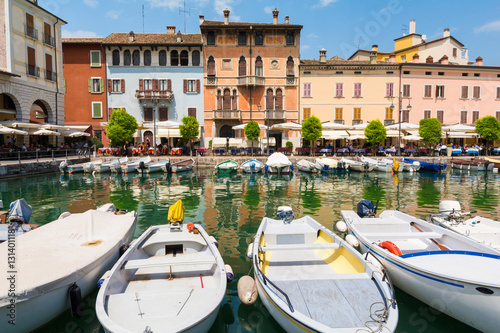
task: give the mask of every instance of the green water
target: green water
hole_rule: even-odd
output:
[[[480,215],[499,220],[499,192],[500,176],[489,173],[455,173],[435,174],[431,173],[390,175],[381,173],[332,175],[327,177],[298,174],[281,178],[274,176],[236,174],[220,176],[214,175],[212,169],[200,169],[184,175],[171,178],[163,174],[147,176],[130,175],[84,175],[62,176],[57,174],[0,181],[0,192],[5,206],[15,199],[25,198],[34,208],[31,222],[41,224],[57,219],[60,214],[66,211],[73,213],[82,212],[112,201],[119,209],[136,210],[138,214],[136,237],[152,225],[165,223],[169,206],[179,199],[184,201],[186,221],[201,222],[209,234],[217,238],[224,261],[232,267],[236,277],[234,282],[228,284],[228,293],[211,332],[242,332],[249,331],[272,332],[284,332],[269,314],[260,301],[251,307],[241,306],[236,292],[237,278],[250,272],[251,262],[246,257],[247,245],[251,242],[263,216],[274,217],[277,207],[281,205],[292,206],[296,216],[310,215],[325,226],[332,229],[334,223],[340,219],[340,210],[354,209],[360,199],[380,200],[379,209],[396,209],[425,219],[429,213],[437,212],[440,199],[453,199],[461,202],[465,210],[477,210]],[[471,332],[470,328],[442,314],[397,289],[397,299],[400,310],[398,332]],[[68,312],[38,331],[46,333],[73,332],[102,332],[94,311],[95,292],[84,301],[84,316],[77,320],[73,319]]]

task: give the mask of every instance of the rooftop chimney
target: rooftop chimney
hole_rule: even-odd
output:
[[[414,63],[419,63],[419,57],[418,53],[414,55],[412,61]]]
[[[373,50],[371,51],[370,52],[370,64],[376,64],[377,60],[377,52]]]
[[[426,63],[434,63],[433,58],[432,56],[428,56],[426,59]]]
[[[450,35],[450,30],[449,28],[445,28],[443,33],[443,37],[449,37]]]
[[[374,51],[378,52],[378,45],[372,45],[372,51]]]
[[[278,22],[278,18],[279,10],[278,12],[277,8],[275,8],[272,13],[273,13],[273,24],[277,24]]]
[[[285,24],[289,24],[289,16],[285,16]]]
[[[182,35],[180,31],[180,29],[177,34],[177,42],[180,43],[182,42]]]
[[[326,49],[322,48],[319,52],[320,53],[319,62],[322,63],[326,63],[326,51],[327,53]]]
[[[389,56],[389,63],[395,63],[396,61],[396,56],[394,52],[391,52]]]
[[[449,59],[445,54],[439,61],[440,64],[447,65],[449,64],[449,60],[447,59]]]
[[[129,41],[130,43],[134,42],[135,36],[133,31],[130,31],[129,36]]]
[[[483,66],[483,58],[479,56],[476,58],[476,66]]]
[[[229,18],[230,10],[226,8],[223,12],[224,14],[224,24],[227,25],[228,25],[229,21]]]
[[[168,26],[166,27],[167,31],[167,34],[175,34],[175,28],[177,27],[173,26]]]
[[[204,21],[204,15],[199,15],[199,20],[200,26]]]
[[[417,20],[414,19],[410,20],[409,29],[409,34],[415,34],[416,28],[416,21]]]

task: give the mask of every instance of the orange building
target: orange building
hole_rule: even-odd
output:
[[[108,120],[108,112],[106,96],[106,72],[105,53],[101,46],[102,38],[72,38],[70,39],[63,39],[63,66],[65,73],[66,84],[65,105],[65,125],[73,126],[79,130],[86,131],[94,137],[98,138],[106,146],[109,142],[104,132],[105,128],[100,125]]]
[[[206,141],[219,137],[244,137],[243,130],[231,130],[233,126],[253,120],[265,125],[299,120],[298,104],[298,70],[300,50],[300,33],[303,26],[290,24],[288,15],[282,23],[278,23],[278,9],[273,10],[273,23],[257,23],[229,22],[229,9],[224,11],[224,21],[212,21],[204,20],[204,16],[200,14],[200,29],[203,41],[205,66],[204,75],[204,103],[205,113],[204,132]],[[271,131],[269,135],[276,138],[276,146],[281,147],[292,133]],[[260,135],[265,136],[265,130]]]

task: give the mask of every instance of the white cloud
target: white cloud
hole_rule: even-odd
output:
[[[151,7],[162,8],[171,9],[169,10],[175,11],[184,6],[184,4],[183,0],[146,0],[150,5]],[[209,0],[195,0],[195,6],[204,7],[209,3]],[[189,4],[186,4],[186,11],[189,7],[189,9],[194,9],[196,8],[192,8]]]
[[[500,31],[500,20],[498,20],[486,24],[480,27],[476,28],[474,28],[474,33],[489,32],[491,32]]]
[[[319,0],[319,3],[313,6],[313,8],[321,8],[329,6],[332,3],[334,3],[340,0]]]
[[[223,15],[223,11],[227,8],[231,11],[229,18],[230,21],[240,21],[241,17],[237,15],[234,15],[231,4],[235,1],[233,0],[215,0],[214,7],[215,12],[220,15]]]
[[[97,0],[96,0],[83,0],[83,1],[87,6],[95,8],[96,6],[97,8],[98,2]]]
[[[96,33],[91,31],[87,31],[81,30],[73,31],[65,30],[63,29],[62,33],[62,37],[65,38],[96,38],[101,37]]]
[[[265,7],[264,8],[264,12],[267,14],[271,14],[274,9],[272,6],[267,6]]]
[[[310,46],[308,45],[301,45],[301,49],[304,50],[310,49]]]
[[[115,20],[119,18],[123,11],[121,9],[120,11],[116,10],[111,10],[106,13],[106,17],[113,19],[115,19]]]
[[[317,39],[320,37],[315,33],[310,33],[306,35],[307,38],[312,39]]]

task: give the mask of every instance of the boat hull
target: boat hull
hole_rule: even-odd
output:
[[[272,174],[281,174],[286,175],[292,172],[290,166],[282,166],[280,167],[270,166],[268,164],[267,173]]]
[[[173,173],[177,173],[191,171],[193,169],[193,165],[181,166],[174,166],[176,165],[172,166],[172,171]]]
[[[452,167],[455,169],[471,171],[492,171],[494,167],[494,164],[483,164],[485,163],[475,165],[469,164],[454,163],[452,160]]]

